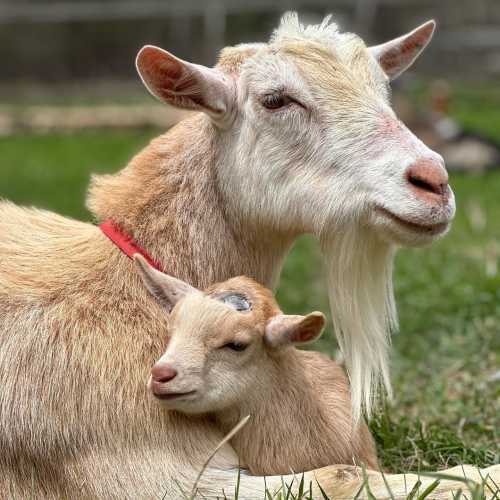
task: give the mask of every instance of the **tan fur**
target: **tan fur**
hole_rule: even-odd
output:
[[[254,56],[257,51],[265,46],[265,44],[242,44],[234,47],[227,47],[221,50],[217,66],[225,72],[232,74],[239,73],[242,64],[250,57]]]
[[[223,435],[214,430],[213,422],[201,419],[185,424],[174,415],[166,415],[147,396],[145,382],[150,367],[165,349],[166,317],[141,284],[132,264],[96,227],[42,211],[18,208],[8,203],[0,203],[0,490],[7,498],[160,498],[167,491],[167,498],[181,498],[174,479],[189,488],[200,467]],[[200,288],[243,273],[270,287],[275,284],[284,258],[295,236],[254,220],[236,217],[220,190],[215,166],[220,161],[221,139],[208,117],[197,113],[157,139],[131,161],[128,167],[116,175],[95,177],[87,204],[100,221],[110,217],[125,228],[168,272]],[[234,489],[237,455],[230,446],[224,447],[204,475],[199,487],[207,496]],[[240,498],[261,497],[264,483],[262,478],[243,475]],[[339,489],[335,466],[317,473],[331,498]],[[281,485],[280,477],[267,478],[273,491]],[[314,480],[314,473],[306,474],[306,483]]]
[[[140,269],[149,290],[169,310],[175,304],[169,318],[169,342],[167,350],[154,367],[152,374],[163,366],[178,373],[173,379],[150,381],[152,394],[178,393],[194,393],[186,398],[162,400],[167,409],[194,414],[213,415],[225,435],[247,414],[251,416],[249,423],[231,440],[243,466],[254,474],[269,475],[308,470],[334,463],[362,464],[372,469],[378,468],[373,440],[364,421],[358,426],[353,425],[348,381],[341,368],[326,356],[319,353],[300,351],[293,346],[286,333],[292,324],[301,325],[305,317],[283,315],[270,291],[249,278],[239,277],[212,286],[204,293],[186,287],[185,283],[157,272],[140,259]],[[243,296],[250,305],[250,310],[238,311],[221,300],[229,295]],[[311,341],[320,335],[324,322],[322,315],[315,313],[308,318],[321,318],[309,335]],[[237,342],[242,343],[247,347],[238,354],[224,345]],[[283,340],[275,343],[277,336]],[[272,324],[273,336],[269,337]]]
[[[13,495],[23,496],[30,487],[32,473],[38,488],[42,477],[52,477],[51,482],[44,481],[43,491],[48,497],[66,495],[73,486],[67,479],[70,474],[89,496],[111,497],[124,495],[127,487],[138,497],[149,491],[159,491],[150,478],[168,477],[164,461],[157,460],[162,453],[165,438],[175,446],[185,446],[190,439],[201,446],[198,455],[192,453],[192,462],[201,464],[220,436],[202,439],[206,431],[203,424],[199,431],[177,433],[173,438],[159,437],[168,421],[146,396],[145,380],[148,370],[164,349],[166,318],[141,284],[131,262],[96,227],[40,210],[18,208],[4,201],[0,206],[0,445],[0,467],[6,492],[13,488]],[[275,254],[261,237],[228,224],[216,185],[213,168],[216,134],[205,115],[195,115],[152,143],[119,174],[95,178],[88,204],[100,220],[111,217],[120,224],[170,272],[199,287],[243,272],[269,284],[276,280],[288,242],[275,242],[280,254]],[[97,480],[91,467],[85,464],[90,454],[111,454],[114,459],[110,460],[108,480]],[[142,483],[122,463],[122,457],[133,448],[148,468]]]
[[[202,370],[213,384],[227,385],[227,391],[237,392],[236,403],[213,412],[224,433],[228,433],[245,414],[252,416],[249,422],[231,441],[243,465],[254,474],[267,475],[309,470],[334,463],[364,465],[371,469],[378,468],[374,443],[365,422],[356,427],[352,423],[349,384],[344,372],[335,362],[320,353],[301,351],[291,346],[274,348],[265,343],[266,327],[272,319],[282,314],[271,292],[251,279],[240,277],[210,287],[206,295],[216,297],[231,292],[242,294],[250,300],[252,309],[245,313],[236,312],[214,300],[187,297],[175,307],[170,318],[171,341],[176,345],[177,337],[183,337],[172,354],[174,363],[185,357],[189,359],[198,348],[204,350],[202,361],[194,361],[197,371]],[[251,352],[228,355],[220,359],[220,345],[243,339],[251,344]],[[212,356],[218,356],[220,361],[209,364]],[[182,381],[190,375],[181,373],[178,377]],[[241,378],[249,380],[246,386],[241,385]],[[243,366],[236,365],[242,357]],[[240,379],[239,385],[235,385],[235,378]]]
[[[155,303],[146,295],[128,260],[94,227],[40,211],[25,210],[3,203],[0,212],[0,367],[0,488],[15,498],[26,498],[34,484],[37,497],[58,498],[71,496],[79,490],[82,498],[140,497],[159,495],[168,485],[159,479],[169,477],[169,450],[181,448],[193,449],[193,454],[185,457],[185,469],[202,462],[221,438],[209,430],[212,426],[202,421],[194,427],[184,422],[174,435],[169,432],[174,416],[167,416],[149,402],[144,382],[149,367],[164,347],[161,332],[165,330],[166,322]],[[182,470],[183,457],[179,455],[176,469]],[[167,433],[160,438],[154,430],[161,429]],[[100,468],[99,479],[94,468],[98,462]]]
[[[244,464],[255,474],[285,474],[291,471],[304,471],[332,464],[363,464],[370,469],[378,469],[374,444],[365,422],[360,423],[358,429],[353,429],[350,411],[350,395],[345,374],[334,362],[318,353],[296,351],[284,353],[273,360],[274,367],[266,373],[267,383],[256,383],[257,390],[246,399],[238,410],[232,413],[232,419],[224,417],[224,422],[233,424],[238,416],[251,415],[250,423],[233,439],[232,444]]]
[[[151,145],[137,155],[123,171],[113,175],[94,177],[88,203],[89,207],[101,221],[110,217],[132,234],[169,273],[199,287],[205,287],[212,283],[243,273],[269,285],[276,283],[284,256],[292,241],[291,235],[277,235],[270,230],[253,228],[253,221],[241,221],[227,211],[226,203],[219,189],[215,165],[218,160],[216,152],[222,149],[218,143],[219,137],[210,120],[204,114],[198,114],[182,122],[166,134],[152,141]]]
[[[41,211],[19,208],[4,202],[0,207],[0,447],[0,492],[10,498],[129,498],[157,498],[169,491],[168,498],[182,498],[173,477],[188,489],[202,464],[223,436],[215,431],[213,423],[199,418],[177,420],[176,414],[166,415],[148,398],[145,383],[150,367],[165,348],[166,319],[164,313],[145,290],[129,260],[94,227]],[[306,485],[312,480],[316,498],[323,498],[315,485],[317,479],[331,499],[355,496],[362,481],[361,469],[331,466],[305,475]],[[226,447],[216,457],[200,483],[201,491],[214,495],[224,487],[233,491],[237,473],[225,470],[238,465],[237,453]],[[264,487],[263,478],[241,475],[241,498],[260,498]],[[401,494],[416,482],[417,476],[385,475],[392,489]],[[380,475],[370,474],[371,487],[377,498],[387,493]],[[436,498],[451,498],[448,492],[462,485],[445,482]],[[281,486],[281,477],[268,477],[266,483],[273,490]],[[487,470],[497,480],[500,473],[498,467]],[[294,477],[286,476],[283,481],[288,484]],[[179,454],[179,450],[188,450],[186,455]]]

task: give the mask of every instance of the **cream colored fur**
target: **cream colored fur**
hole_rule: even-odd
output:
[[[249,422],[229,441],[240,459],[240,464],[254,474],[285,474],[294,471],[316,468],[314,474],[305,474],[305,486],[314,475],[331,499],[364,498],[388,498],[405,499],[418,480],[422,481],[421,492],[435,479],[410,474],[390,475],[376,472],[377,462],[373,440],[364,422],[354,430],[350,413],[349,387],[344,373],[334,362],[322,354],[296,350],[291,344],[278,347],[268,343],[269,325],[281,321],[281,331],[273,333],[286,336],[286,325],[299,319],[291,316],[288,323],[268,290],[249,279],[240,277],[212,286],[203,293],[193,290],[183,296],[185,285],[171,282],[167,285],[179,291],[177,303],[169,319],[169,344],[159,362],[176,368],[178,376],[162,385],[161,389],[176,392],[197,391],[193,396],[161,402],[168,410],[207,414],[213,417],[216,426],[226,434],[245,416],[250,415]],[[490,474],[485,490],[486,498],[493,497],[495,483],[500,476],[500,465],[482,471],[470,466],[452,468],[445,473],[481,483]],[[238,313],[219,301],[225,294],[240,293],[250,302],[252,310]],[[458,489],[467,490],[467,486],[457,481],[443,481],[433,493],[432,499],[451,499]],[[365,490],[359,494],[364,475],[360,463],[369,468],[367,475],[372,497]],[[243,351],[235,352],[224,346],[229,342],[243,342],[249,346]],[[322,463],[341,463],[354,462],[358,467],[341,466],[318,469]],[[320,333],[321,323],[316,329],[315,339]],[[297,473],[295,487],[302,476]],[[319,498],[321,494],[313,487]]]
[[[184,297],[185,284],[147,268],[147,276],[160,289],[163,282],[182,300],[176,304],[169,318],[169,341],[167,349],[156,366],[174,368],[177,372],[175,378],[163,383],[150,381],[153,394],[192,393],[185,396],[160,401],[167,409],[193,414],[212,415],[225,435],[246,415],[250,415],[250,420],[231,442],[243,466],[253,474],[268,475],[310,470],[334,463],[360,465],[373,469],[378,468],[374,443],[365,422],[355,426],[351,416],[350,392],[347,379],[341,368],[324,354],[296,350],[293,344],[300,341],[300,328],[310,336],[309,343],[320,336],[324,321],[321,314],[315,313],[306,318],[283,315],[270,292],[252,280],[241,277],[211,286],[204,294],[194,290]],[[250,311],[238,312],[216,298],[235,293],[244,296],[251,305]],[[241,353],[232,350],[227,343],[241,343],[247,347]],[[296,325],[295,340],[286,336],[292,332],[291,325]],[[274,341],[270,338],[272,328]]]
[[[11,498],[28,498],[35,490],[37,498],[157,498],[167,492],[167,498],[180,498],[174,478],[188,491],[201,465],[222,437],[212,423],[198,418],[188,422],[166,414],[148,396],[145,383],[150,367],[165,349],[165,315],[145,290],[129,261],[94,227],[40,211],[21,209],[5,202],[0,209],[0,278],[0,367],[0,489]],[[362,471],[357,467],[331,466],[304,475],[306,484],[319,482],[332,499],[354,496],[362,482]],[[220,494],[220,488],[234,492],[238,459],[232,448],[226,447],[218,455],[202,478],[199,489],[208,497]],[[240,499],[260,498],[265,479],[242,474]],[[391,488],[399,499],[419,479],[414,475],[385,475]],[[387,493],[380,474],[370,472],[370,485],[378,499]],[[444,481],[435,498],[451,498],[451,491],[463,485]],[[266,477],[266,484],[272,489],[281,488],[281,477]],[[463,469],[469,477],[479,479],[477,469],[467,466]],[[500,479],[499,466],[487,470],[496,481]],[[296,491],[301,478],[286,476],[284,482],[294,481]],[[65,237],[75,229],[79,234],[69,242]],[[35,267],[46,271],[44,275],[32,272]],[[461,476],[462,468],[448,470]],[[72,293],[61,294],[62,284]],[[190,451],[184,460],[180,449]],[[169,459],[172,453],[177,457],[173,464]],[[316,498],[322,498],[315,485]],[[424,485],[433,481],[423,478]]]
[[[413,163],[424,157],[442,166],[442,159],[418,140],[397,118],[390,106],[388,75],[359,37],[339,32],[336,25],[327,19],[319,25],[304,27],[293,14],[285,17],[268,45],[223,50],[219,66],[233,71],[238,62],[237,106],[240,111],[231,128],[238,131],[234,144],[225,146],[225,156],[219,167],[225,182],[222,189],[232,214],[245,217],[284,235],[312,233],[320,238],[329,274],[328,285],[335,331],[344,354],[351,382],[354,419],[360,418],[362,408],[369,414],[381,386],[391,393],[388,357],[391,330],[397,323],[392,287],[392,262],[396,246],[428,243],[438,235],[429,231],[417,232],[404,229],[381,213],[380,207],[410,221],[426,224],[449,222],[454,215],[454,201],[451,191],[448,201],[438,207],[423,203],[409,192],[405,172]],[[401,54],[404,64],[408,65],[408,53],[414,59],[419,51],[410,49],[418,44],[421,50],[430,40],[434,24],[428,23],[414,31],[414,40],[406,38]],[[273,89],[281,89],[299,103],[271,112],[263,108],[259,100]],[[390,63],[395,65],[398,59],[394,51]],[[381,57],[385,50],[379,46],[376,53]]]
[[[343,224],[375,230],[384,243],[376,253],[390,252],[394,243],[424,243],[433,237],[408,233],[369,209],[373,200],[383,200],[400,213],[424,222],[450,220],[453,204],[435,212],[407,195],[398,172],[420,155],[433,155],[396,121],[383,95],[376,90],[384,88],[382,71],[356,40],[357,51],[339,50],[337,56],[315,37],[281,42],[279,34],[271,45],[241,47],[224,52],[219,69],[226,77],[210,78],[211,85],[223,84],[234,97],[231,122],[197,113],[154,141],[117,175],[95,177],[87,204],[100,221],[110,217],[125,228],[171,274],[200,288],[243,273],[270,287],[276,284],[283,260],[297,235],[307,231],[323,237]],[[0,477],[0,490],[12,498],[75,498],[156,498],[168,490],[167,497],[176,498],[175,477],[188,488],[202,463],[222,436],[208,422],[192,423],[182,432],[168,433],[171,416],[160,411],[147,396],[144,382],[152,364],[164,350],[166,320],[162,311],[140,283],[131,263],[96,227],[35,209],[20,209],[6,202],[0,204]],[[287,119],[264,115],[252,91],[262,90],[272,74],[271,82],[300,83],[301,97],[311,96],[316,109],[307,120],[303,114],[287,115]],[[360,366],[359,357],[370,350],[362,341],[379,338],[389,309],[374,310],[379,302],[372,294],[386,295],[388,279],[370,278],[371,297],[366,297],[378,333],[350,331],[352,325],[367,325],[366,317],[360,322],[344,310],[339,318],[344,348],[359,360],[348,360],[348,366]],[[237,455],[229,445],[218,455],[200,486],[207,496],[233,488]],[[375,360],[360,371],[353,387],[354,409],[357,413],[386,359],[380,344],[372,354]],[[306,476],[306,482],[317,476],[331,497],[339,491],[336,466]],[[380,108],[393,131],[383,143],[368,140]],[[241,498],[261,497],[264,478],[244,476]],[[345,74],[341,81],[363,74],[353,93],[343,86],[336,92],[332,76]],[[345,297],[362,297],[363,280],[354,283],[344,276]],[[329,75],[304,70],[317,65],[328,68]],[[356,113],[342,111],[342,102],[356,104]],[[281,487],[280,477],[266,478],[272,489]],[[173,463],[168,458],[179,449],[188,450]],[[383,186],[391,195],[372,191],[373,186]],[[293,19],[286,21],[281,34],[294,25]]]

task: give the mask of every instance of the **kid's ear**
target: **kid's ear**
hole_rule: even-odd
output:
[[[216,121],[222,121],[229,117],[236,104],[236,95],[234,82],[218,69],[190,63],[182,60],[160,48],[148,45],[142,48],[137,55],[136,62],[137,71],[148,90],[157,98],[174,106],[185,109],[203,111],[209,115]]]
[[[134,261],[145,285],[149,292],[156,298],[158,302],[170,312],[178,301],[189,293],[198,292],[198,290],[187,283],[183,281],[163,273],[154,268],[139,254],[134,254]]]
[[[265,339],[268,345],[275,348],[283,347],[287,345],[311,343],[319,338],[323,331],[325,324],[325,316],[320,312],[312,312],[306,316],[292,315],[278,315],[272,318],[267,324],[265,334]]]
[[[370,47],[369,49],[372,54],[379,63],[390,80],[397,78],[402,73],[411,66],[416,59],[426,47],[432,38],[436,25],[435,20],[430,20],[418,27],[414,30],[402,36],[377,46]]]

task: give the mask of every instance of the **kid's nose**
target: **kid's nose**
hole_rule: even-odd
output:
[[[170,381],[174,379],[177,375],[177,370],[168,363],[163,363],[157,362],[151,370],[151,377],[154,382],[165,383]]]

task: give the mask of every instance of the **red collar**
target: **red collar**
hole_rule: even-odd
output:
[[[139,245],[130,235],[111,219],[109,219],[98,225],[102,232],[127,256],[132,259],[134,255],[138,253],[142,255],[151,266],[160,271],[163,272],[162,266],[157,262],[142,248]]]

